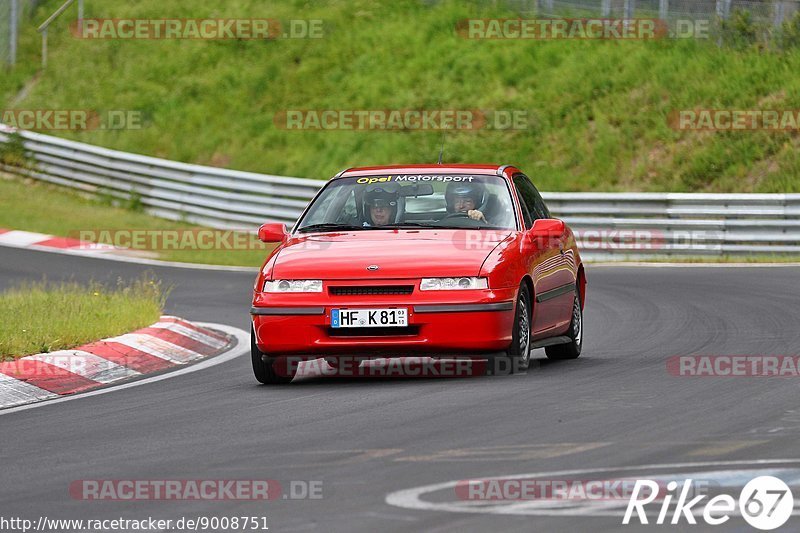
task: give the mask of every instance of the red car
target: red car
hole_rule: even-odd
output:
[[[512,372],[528,368],[532,348],[545,347],[549,359],[572,359],[581,355],[586,276],[573,233],[563,221],[553,218],[536,188],[520,170],[510,165],[418,165],[356,168],[340,172],[323,187],[307,207],[290,233],[283,224],[267,223],[258,230],[261,241],[279,244],[257,275],[252,306],[252,363],[256,379],[262,383],[284,383],[293,379],[297,365],[275,364],[286,359],[325,359],[334,365],[344,357],[399,357],[406,356],[506,358]]]

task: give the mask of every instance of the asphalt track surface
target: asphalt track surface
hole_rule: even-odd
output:
[[[170,518],[206,516],[265,516],[272,531],[602,531],[639,529],[620,525],[621,517],[508,515],[406,509],[385,503],[387,493],[454,480],[521,473],[676,463],[800,458],[800,391],[797,378],[690,378],[670,376],[665,367],[668,356],[695,354],[799,354],[800,268],[662,268],[589,265],[584,354],[576,361],[535,364],[525,376],[464,379],[317,379],[280,387],[261,387],[252,378],[248,356],[189,374],[107,394],[0,415],[0,516],[31,518]],[[147,266],[0,247],[0,289],[22,280],[63,279],[111,281],[135,277],[147,269],[174,287],[165,311],[196,321],[215,322],[246,329],[253,274]],[[322,500],[279,500],[271,502],[82,501],[69,498],[69,483],[81,479],[262,479],[323,481]],[[718,528],[698,526],[684,530],[751,531],[739,517]],[[794,516],[786,526],[798,531],[800,518]]]

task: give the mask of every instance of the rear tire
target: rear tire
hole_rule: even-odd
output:
[[[580,294],[576,287],[572,313],[572,320],[567,335],[571,339],[571,343],[549,346],[545,348],[546,356],[552,360],[564,360],[575,359],[579,357],[582,351],[583,331],[583,315],[580,303]]]
[[[251,358],[254,375],[257,381],[263,384],[269,385],[274,384],[283,384],[290,383],[294,377],[296,370],[289,375],[280,375],[274,371],[274,361],[263,361],[263,354],[259,349],[256,343],[254,330],[251,323]],[[289,365],[283,365],[288,367]]]

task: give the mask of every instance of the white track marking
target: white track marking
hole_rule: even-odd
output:
[[[12,230],[0,235],[0,244],[4,244],[14,246],[25,247],[50,239],[50,235],[17,230]]]
[[[196,330],[201,328],[192,323],[187,321],[183,318],[170,315],[161,315],[160,321],[169,323],[171,321],[178,324],[190,329]],[[212,331],[205,328],[203,332],[204,334],[212,337],[218,340],[224,340],[221,334]]]
[[[174,322],[158,322],[148,327],[157,328],[173,331],[179,334],[206,345],[213,349],[222,349],[226,344],[226,342],[203,333]]]
[[[115,342],[120,343],[132,348],[169,361],[175,364],[184,364],[206,356],[197,352],[177,345],[159,338],[145,334],[131,333],[103,340],[107,342]]]
[[[155,376],[101,389],[73,395],[60,397],[52,394],[53,399],[36,403],[0,410],[0,416],[30,409],[38,408],[94,396],[111,393],[116,391],[145,385],[203,370],[232,360],[249,352],[249,346],[250,342],[249,333],[237,328],[219,324],[195,322],[195,325],[216,329],[234,337],[237,341],[236,346],[219,355],[211,357],[192,365],[178,368],[176,370]]]
[[[455,487],[464,480],[456,480],[392,492],[386,496],[385,501],[388,505],[415,510],[424,510],[463,513],[533,515],[541,516],[564,517],[574,516],[578,514],[585,516],[606,516],[621,517],[618,508],[610,509],[611,502],[592,501],[596,506],[583,508],[572,502],[557,502],[553,505],[548,501],[546,506],[537,501],[515,502],[499,505],[495,502],[478,502],[481,506],[472,502],[456,500]],[[663,469],[720,467],[752,467],[755,477],[758,467],[785,464],[800,464],[800,459],[770,459],[764,460],[719,461],[631,466],[584,469],[518,474],[502,476],[483,476],[479,479],[506,480],[533,478],[547,478],[552,479],[558,476],[572,476],[611,472],[652,471]],[[443,490],[449,490],[454,500],[436,502],[422,500],[422,496]],[[793,514],[800,514],[800,510],[796,510]],[[733,468],[732,472],[741,471]]]
[[[23,358],[27,361],[38,361],[58,367],[93,381],[105,384],[141,375],[140,373],[94,354],[78,350],[64,350],[43,354],[39,354]]]

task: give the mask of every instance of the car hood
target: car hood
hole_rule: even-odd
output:
[[[349,232],[300,235],[292,238],[283,245],[277,256],[272,273],[273,279],[398,279],[434,277],[477,276],[483,263],[488,255],[498,244],[513,234],[508,230],[366,230]],[[367,270],[371,266],[378,266],[376,271]]]

